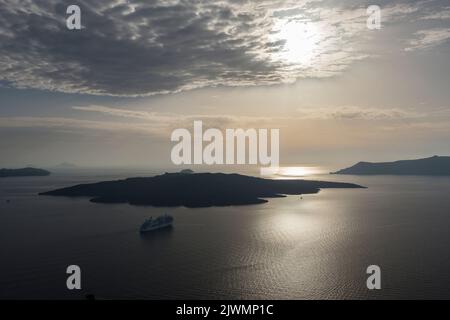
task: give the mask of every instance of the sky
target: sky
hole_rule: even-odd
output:
[[[170,140],[171,132],[178,127],[192,130],[194,120],[202,120],[206,128],[280,128],[280,161],[282,165],[324,165],[338,167],[361,161],[386,161],[450,154],[450,3],[446,1],[394,1],[268,0],[166,0],[156,1],[114,0],[80,1],[40,0],[0,0],[0,167],[18,167],[31,164],[48,167],[65,161],[82,166],[116,166],[167,167],[171,166],[170,151],[174,145]],[[66,28],[67,6],[77,4],[81,10],[81,31]],[[381,29],[369,29],[367,7],[377,4],[381,9]]]

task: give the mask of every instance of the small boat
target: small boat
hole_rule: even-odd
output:
[[[141,225],[140,230],[141,233],[144,233],[170,227],[172,226],[174,220],[172,216],[165,214],[163,215],[158,217],[154,219],[152,217],[148,219]]]

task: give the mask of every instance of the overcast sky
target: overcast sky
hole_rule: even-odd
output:
[[[124,0],[68,1],[52,0],[0,0],[0,166],[40,165],[49,166],[65,161],[86,166],[143,166],[164,167],[170,165],[170,132],[176,128],[192,128],[193,120],[204,120],[205,126],[224,128],[279,128],[281,139],[280,163],[287,165],[325,165],[338,166],[364,160],[388,160],[450,154],[450,3],[446,1],[369,1],[261,0],[257,1],[233,0],[146,1]],[[66,8],[72,4],[80,5],[82,30],[68,30],[66,26]],[[367,7],[373,4],[381,6],[382,29],[373,31],[367,28]]]

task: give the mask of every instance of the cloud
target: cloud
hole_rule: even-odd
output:
[[[443,20],[450,19],[450,7],[445,7],[447,8],[444,8],[438,12],[432,12],[425,15],[420,18],[422,20]]]
[[[370,56],[364,43],[367,39],[361,35],[368,32],[366,25],[366,4],[358,6],[342,4],[331,6],[320,0],[162,0],[158,1],[116,0],[77,1],[81,8],[83,29],[79,31],[68,31],[65,25],[66,9],[74,1],[66,0],[0,0],[0,80],[16,88],[33,88],[63,92],[103,95],[138,96],[175,92],[210,86],[249,86],[291,83],[300,78],[318,78],[338,75],[354,63]],[[396,19],[417,11],[417,4],[404,3],[400,5],[385,5],[386,16]]]
[[[72,109],[87,112],[92,112],[115,117],[141,120],[140,123],[145,123],[153,126],[156,124],[160,129],[163,128],[165,132],[181,127],[186,128],[192,127],[193,121],[203,121],[205,125],[209,127],[220,128],[256,127],[284,118],[279,118],[255,116],[237,116],[225,114],[190,114],[190,115],[165,112],[150,112],[139,110],[131,110],[122,108],[94,105],[87,106],[74,106]]]
[[[41,128],[45,129],[67,131],[74,130],[96,130],[112,132],[119,132],[123,131],[130,132],[157,135],[161,135],[161,130],[162,126],[156,123],[150,124],[139,124],[108,121],[98,121],[78,119],[63,117],[0,117],[0,128]]]
[[[450,121],[450,114],[445,110],[422,114],[411,109],[399,108],[373,108],[353,106],[315,107],[302,108],[293,113],[273,117],[267,116],[249,116],[222,114],[185,114],[147,111],[95,105],[89,106],[78,106],[73,109],[80,111],[80,118],[58,117],[0,117],[0,129],[11,132],[15,129],[19,132],[25,132],[24,129],[48,133],[52,136],[57,137],[62,133],[67,133],[88,136],[90,141],[102,137],[119,137],[131,145],[135,144],[136,139],[150,143],[161,142],[165,145],[170,144],[170,136],[174,129],[185,128],[192,131],[194,121],[201,120],[204,128],[217,128],[221,130],[241,128],[245,129],[254,128],[280,129],[288,143],[296,144],[299,140],[304,141],[298,135],[300,131],[305,137],[312,132],[317,132],[317,128],[322,128],[320,135],[328,135],[323,132],[338,132],[345,135],[359,132],[365,136],[370,127],[375,136],[375,130],[391,131],[412,128],[424,129],[427,123],[430,131],[443,132]],[[83,119],[86,113],[98,113],[103,116],[98,120]],[[343,130],[342,123],[352,124]]]
[[[79,130],[83,132],[87,130],[114,132],[121,132],[136,133],[167,138],[175,128],[191,128],[194,121],[203,121],[205,127],[217,128],[221,129],[230,128],[253,128],[270,127],[269,124],[286,118],[259,117],[255,116],[211,115],[197,114],[193,115],[189,115],[170,113],[153,113],[145,111],[131,111],[127,109],[113,108],[105,106],[92,105],[90,106],[75,106],[73,109],[85,112],[94,112],[114,117],[118,119],[107,120],[103,119],[99,120],[89,120],[76,118],[62,117],[44,117],[32,116],[0,117],[0,128],[40,128],[49,130],[68,131]],[[130,120],[125,120],[121,118],[132,119]]]
[[[354,106],[316,107],[298,108],[296,114],[291,115],[271,117],[261,116],[245,116],[241,115],[237,116],[226,114],[189,114],[191,115],[162,112],[150,112],[138,110],[131,110],[123,108],[113,108],[106,106],[91,105],[80,107],[76,106],[72,109],[88,112],[94,112],[116,117],[138,119],[143,121],[148,124],[153,123],[158,124],[166,128],[167,130],[180,127],[188,128],[192,126],[193,122],[200,120],[204,122],[205,126],[224,129],[225,128],[258,128],[269,127],[275,125],[281,125],[290,121],[313,120],[395,120],[424,118],[427,115],[415,111],[398,108],[373,108]],[[440,114],[439,117],[446,117],[446,114]]]
[[[130,118],[139,119],[154,119],[157,114],[145,111],[138,111],[125,109],[113,108],[105,106],[95,105],[90,105],[88,106],[75,106],[71,109],[82,111],[94,112],[99,113],[115,116]]]
[[[339,107],[311,108],[304,108],[298,109],[299,117],[303,119],[320,119],[327,120],[325,119],[346,120],[388,120],[411,119],[423,117],[425,115],[412,111],[408,111],[397,108],[367,108],[355,106],[341,106]]]
[[[406,51],[411,51],[431,48],[440,45],[444,43],[450,39],[450,28],[433,28],[435,29],[421,30],[415,33],[416,38],[409,41],[409,47],[405,48]]]

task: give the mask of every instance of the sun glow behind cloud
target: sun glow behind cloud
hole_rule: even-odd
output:
[[[280,20],[275,25],[274,29],[273,40],[278,41],[283,41],[284,43],[283,49],[275,54],[275,58],[276,58],[286,63],[298,65],[306,67],[311,65],[311,64],[316,56],[320,55],[320,43],[322,36],[319,27],[315,24],[311,22],[294,21],[286,20]]]

